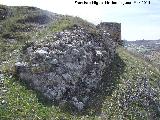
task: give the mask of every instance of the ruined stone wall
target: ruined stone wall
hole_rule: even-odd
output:
[[[15,63],[17,75],[22,80],[28,83],[35,89],[42,93],[44,96],[50,100],[56,101],[60,103],[65,100],[72,104],[76,108],[81,111],[85,107],[88,102],[91,93],[95,91],[103,78],[104,72],[109,66],[114,58],[115,54],[116,47],[115,43],[105,31],[101,30],[98,35],[90,33],[88,30],[82,27],[76,25],[71,28],[60,32],[54,33],[50,40],[51,41],[44,40],[38,43],[38,42],[34,43],[25,49],[24,48],[24,53],[19,62]]]
[[[97,25],[98,30],[99,29],[105,30],[105,32],[109,34],[111,39],[116,43],[120,45],[122,44],[121,37],[121,23],[109,22],[103,22]]]

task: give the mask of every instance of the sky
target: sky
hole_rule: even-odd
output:
[[[90,2],[94,0],[0,0],[0,4],[11,6],[33,6],[46,10],[51,11],[55,13],[67,15],[78,16],[86,20],[95,24],[96,25],[100,23],[101,22],[116,22],[121,23],[122,39],[129,40],[129,41],[138,40],[155,40],[160,39],[160,0],[150,0],[150,4],[149,5],[149,0],[145,0],[146,4],[141,0],[108,0],[110,4],[100,4],[101,3],[105,1],[106,0],[97,0],[97,2],[99,2],[99,5],[91,4],[78,4],[74,2],[76,1],[81,2],[83,1]],[[117,4],[112,4],[111,5],[111,1],[117,2]],[[132,2],[132,4],[123,4],[126,2]],[[136,3],[133,2],[136,1]]]

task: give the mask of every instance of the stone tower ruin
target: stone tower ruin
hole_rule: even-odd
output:
[[[109,22],[103,22],[97,25],[98,30],[99,29],[101,29],[107,32],[107,34],[108,32],[110,36],[113,41],[119,45],[123,44],[122,43],[121,38],[121,23]]]

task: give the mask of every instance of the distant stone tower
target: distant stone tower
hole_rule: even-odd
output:
[[[122,45],[121,34],[121,23],[109,22],[103,22],[97,25],[98,30],[99,29],[101,29],[105,31],[110,34],[110,36],[113,40],[115,42],[119,45]]]

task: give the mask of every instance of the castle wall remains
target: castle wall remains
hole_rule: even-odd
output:
[[[98,30],[99,29],[101,29],[105,31],[110,34],[111,39],[115,42],[120,45],[122,44],[121,37],[121,23],[109,22],[103,22],[97,25]]]

